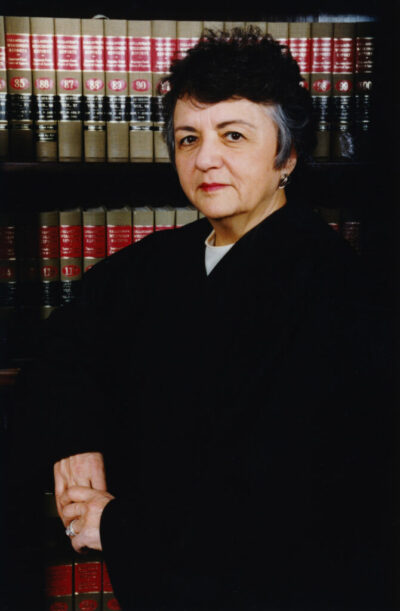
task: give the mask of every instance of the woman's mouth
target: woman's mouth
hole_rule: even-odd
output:
[[[211,192],[216,191],[228,186],[227,184],[219,183],[201,183],[199,187],[202,191],[209,192]]]

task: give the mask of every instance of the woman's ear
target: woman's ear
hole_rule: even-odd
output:
[[[293,145],[289,156],[283,168],[286,174],[290,175],[293,171],[297,163],[297,153]]]

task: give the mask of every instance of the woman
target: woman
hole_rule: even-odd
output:
[[[310,154],[313,143],[310,96],[301,84],[299,70],[288,50],[257,30],[235,30],[231,35],[210,33],[184,59],[172,65],[166,102],[168,147],[185,195],[207,217],[173,232],[159,232],[97,265],[85,276],[82,300],[51,317],[42,354],[26,375],[28,387],[32,379],[49,379],[43,425],[52,434],[46,460],[54,460],[58,508],[74,549],[102,548],[117,598],[125,611],[133,609],[386,609],[390,596],[386,585],[388,485],[387,414],[374,403],[385,381],[384,336],[379,315],[368,302],[357,258],[346,244],[312,213],[295,202],[286,202],[285,186],[298,160]],[[62,404],[56,415],[50,406]]]

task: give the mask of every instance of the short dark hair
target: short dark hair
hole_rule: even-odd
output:
[[[270,34],[263,35],[260,29],[254,26],[250,26],[243,28],[233,28],[231,32],[218,32],[207,30],[197,44],[191,48],[183,59],[173,61],[169,76],[163,80],[168,90],[164,97],[167,144],[172,164],[175,156],[173,116],[177,100],[188,96],[201,103],[215,103],[233,98],[243,98],[271,107],[271,117],[278,126],[278,146],[275,168],[281,168],[287,160],[293,145],[299,158],[309,158],[315,145],[315,132],[313,118],[311,96],[302,84],[303,79],[300,74],[298,65],[291,55],[288,47],[274,40]]]

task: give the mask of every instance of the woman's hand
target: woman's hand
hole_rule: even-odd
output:
[[[102,547],[100,537],[100,522],[102,513],[105,507],[114,497],[106,491],[100,491],[92,488],[81,486],[72,486],[65,491],[60,497],[60,501],[62,508],[62,518],[65,525],[72,525],[73,530],[76,534],[70,537],[73,548],[78,552],[84,548],[88,548],[101,551]]]
[[[80,486],[92,488],[101,491],[106,491],[106,481],[103,457],[101,453],[97,452],[89,452],[71,456],[59,461],[54,465],[55,495],[58,513],[65,526],[68,526],[63,515],[63,506],[60,499],[70,486]]]

